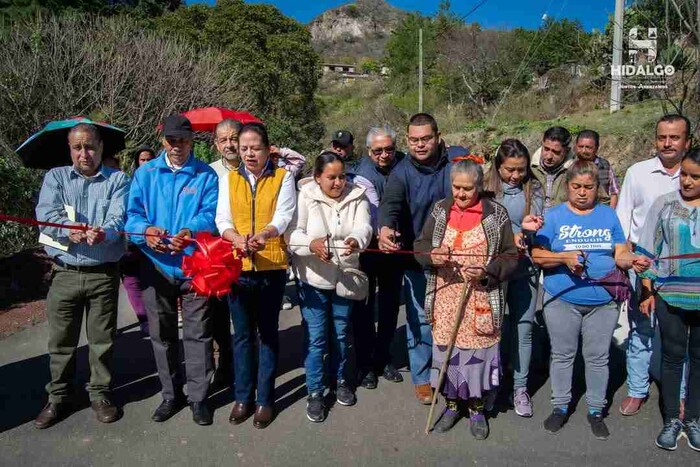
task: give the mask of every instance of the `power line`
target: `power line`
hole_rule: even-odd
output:
[[[525,55],[508,87],[502,97],[492,117],[491,121],[492,125],[500,109],[510,91],[521,72],[529,63],[527,59],[533,43],[534,41],[529,45]],[[533,54],[537,51],[544,41],[555,23],[553,19],[540,41],[534,49]],[[568,1],[569,0],[565,0],[562,5],[557,15],[559,18],[562,12]],[[552,0],[545,12],[549,10],[554,0]]]

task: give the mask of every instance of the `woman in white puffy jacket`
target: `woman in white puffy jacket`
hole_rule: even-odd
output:
[[[330,353],[330,381],[335,380],[335,392],[338,404],[349,406],[356,403],[355,394],[345,375],[348,351],[347,330],[354,301],[364,298],[367,292],[367,278],[359,270],[359,249],[367,248],[372,234],[369,202],[364,194],[365,188],[346,182],[344,162],[337,154],[325,150],[315,161],[313,177],[301,180],[297,211],[286,238],[292,257],[292,267],[300,282],[299,293],[305,336],[305,359],[306,381],[308,391],[307,416],[311,421],[322,422],[327,414],[324,402],[324,353]]]

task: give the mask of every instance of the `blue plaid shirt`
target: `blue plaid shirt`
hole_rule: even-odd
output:
[[[84,177],[71,166],[53,168],[45,176],[36,209],[36,216],[39,221],[62,224],[74,224],[69,219],[65,208],[66,204],[74,208],[76,215],[75,222],[105,228],[106,236],[104,241],[96,245],[90,246],[85,242],[77,244],[69,242],[70,229],[54,227],[41,227],[40,231],[55,240],[69,245],[67,252],[51,247],[45,246],[47,254],[67,264],[75,266],[90,266],[118,261],[126,251],[126,240],[116,232],[124,230],[126,201],[129,188],[129,177],[123,172],[103,166],[98,171],[93,177]]]

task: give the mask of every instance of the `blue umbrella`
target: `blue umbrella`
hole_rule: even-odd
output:
[[[67,136],[71,128],[81,123],[92,124],[98,128],[103,142],[103,157],[113,156],[125,148],[125,131],[108,124],[94,121],[84,117],[74,117],[69,119],[50,122],[20,145],[16,151],[26,167],[40,169],[48,169],[72,164]]]

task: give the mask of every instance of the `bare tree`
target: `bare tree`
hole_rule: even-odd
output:
[[[137,143],[153,140],[157,124],[164,116],[193,107],[212,105],[248,108],[251,101],[246,91],[240,86],[237,74],[222,76],[221,55],[215,51],[197,51],[185,43],[171,37],[166,38],[141,28],[130,18],[101,18],[85,16],[39,19],[32,23],[14,28],[3,41],[0,56],[0,106],[4,111],[0,118],[0,145],[7,154],[25,137],[46,121],[76,115],[87,115],[106,120],[126,130],[128,140]]]

